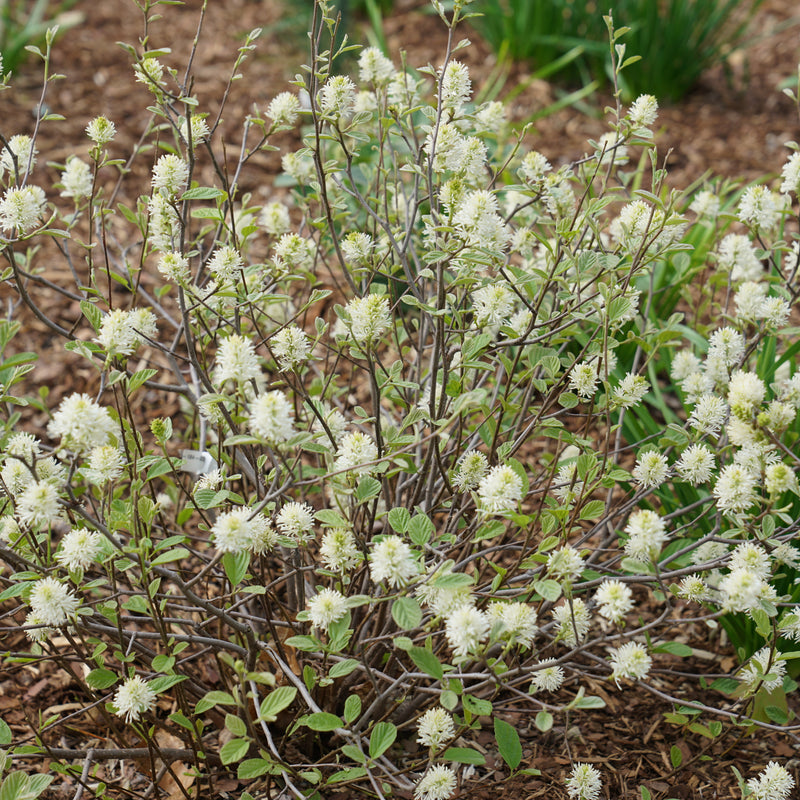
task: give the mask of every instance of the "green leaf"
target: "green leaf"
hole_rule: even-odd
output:
[[[553,725],[553,716],[549,712],[541,710],[537,713],[535,719],[535,725],[542,733],[549,731]]]
[[[431,652],[423,648],[416,646],[412,646],[408,651],[409,656],[417,667],[426,674],[438,680],[442,680],[444,675],[442,665],[438,658]]]
[[[99,332],[102,325],[103,317],[102,313],[95,304],[87,300],[80,300],[80,307],[82,312],[86,317],[94,329],[95,333]]]
[[[363,777],[367,774],[367,770],[362,767],[354,767],[341,770],[334,773],[328,778],[327,783],[328,784],[336,783],[344,781],[356,780]]]
[[[165,691],[175,685],[187,679],[186,676],[176,675],[166,675],[154,678],[149,683],[149,687],[157,694]]]
[[[345,756],[359,764],[364,764],[366,761],[366,757],[355,745],[343,745],[340,749]]]
[[[153,565],[157,565],[177,561],[188,557],[191,555],[188,549],[182,548],[176,548],[163,553],[155,558],[151,563]]]
[[[592,709],[598,709],[603,708],[607,705],[600,697],[594,696],[584,696],[577,699],[574,704],[573,708]]]
[[[338,513],[329,509],[321,509],[315,513],[315,518],[326,526],[348,528],[350,524],[347,520]]]
[[[777,706],[771,705],[767,705],[764,710],[768,718],[775,724],[784,725],[788,722],[788,716],[785,710]]]
[[[346,676],[355,670],[360,663],[354,659],[346,659],[333,665],[329,671],[328,676],[333,679]]]
[[[118,680],[118,675],[110,670],[102,668],[98,668],[91,671],[86,677],[87,684],[92,688],[98,690],[103,690],[115,684]]]
[[[367,476],[360,479],[355,491],[355,498],[359,503],[363,503],[377,496],[381,490],[381,483],[374,478]]]
[[[0,800],[17,800],[27,796],[26,787],[27,789],[27,780],[28,776],[22,771],[14,771],[9,773],[3,782],[0,788]]]
[[[297,692],[297,687],[283,686],[275,689],[262,701],[259,711],[259,717],[268,722],[274,721],[279,713],[288,707],[295,699]]]
[[[462,698],[462,702],[465,708],[473,714],[479,716],[488,716],[492,714],[493,707],[491,702],[465,693]]]
[[[675,769],[679,768],[683,760],[683,756],[679,746],[673,745],[670,750],[670,760],[672,765]]]
[[[534,582],[534,590],[543,598],[551,602],[555,602],[561,596],[562,588],[558,582],[550,579],[546,579],[544,580],[539,580]]]
[[[195,187],[186,191],[181,197],[181,201],[190,200],[210,200],[227,197],[226,192],[214,187]]]
[[[225,717],[225,728],[226,728],[237,737],[243,737],[247,735],[247,728],[245,723],[242,719],[235,715],[228,713]]]
[[[421,547],[429,541],[435,529],[431,520],[425,514],[416,514],[410,521],[408,529],[409,536],[413,543]]]
[[[341,719],[336,715],[326,712],[316,712],[305,716],[301,719],[301,723],[313,730],[321,732],[328,732],[343,727]]]
[[[479,752],[470,748],[450,747],[442,754],[442,759],[462,764],[481,766],[485,764],[485,757]]]
[[[225,573],[229,581],[234,588],[241,583],[245,576],[250,563],[251,554],[247,551],[243,551],[238,553],[226,552],[222,558],[222,562]]]
[[[391,613],[393,618],[397,625],[403,630],[414,630],[420,625],[422,618],[422,611],[419,604],[414,598],[408,597],[397,597],[392,604]]]
[[[380,757],[394,742],[397,736],[397,729],[394,724],[387,722],[378,722],[374,727],[370,735],[369,752],[370,758],[374,760]]]
[[[196,704],[195,709],[195,713],[199,715],[212,708],[218,705],[236,705],[236,699],[230,694],[223,691],[214,690],[207,693]]]
[[[142,386],[145,382],[149,380],[159,372],[155,369],[147,368],[148,369],[143,369],[136,372],[128,378],[128,391],[132,393]]]
[[[348,725],[353,723],[359,716],[361,712],[362,705],[360,697],[355,694],[351,694],[346,698],[344,709],[344,719]]]
[[[388,520],[391,527],[396,533],[403,534],[407,532],[411,517],[410,512],[404,507],[392,508],[388,513]]]
[[[522,748],[518,733],[512,725],[501,719],[494,718],[494,733],[500,754],[508,766],[513,770],[519,766],[522,758]]]
[[[584,504],[580,509],[579,518],[582,520],[589,520],[601,518],[605,510],[605,502],[600,500],[593,500]]]
[[[220,748],[219,755],[220,759],[223,764],[230,764],[241,760],[248,752],[250,745],[250,740],[238,738],[227,742]]]
[[[10,744],[12,740],[12,733],[10,728],[4,720],[0,719],[0,746],[5,746]]]
[[[687,657],[692,655],[692,649],[688,646],[684,644],[676,642],[666,642],[658,645],[653,648],[653,652],[660,652],[667,653],[683,657]]]
[[[274,766],[271,761],[261,758],[254,758],[242,761],[237,770],[237,779],[242,780],[255,778],[270,772]]]

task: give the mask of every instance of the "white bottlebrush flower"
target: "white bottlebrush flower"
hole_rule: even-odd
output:
[[[355,231],[347,234],[341,241],[341,250],[346,262],[349,264],[357,266],[364,266],[368,264],[375,246],[375,242],[369,234]]]
[[[531,693],[538,691],[557,691],[563,683],[565,676],[563,668],[559,666],[555,663],[555,659],[551,658],[538,662],[531,676],[531,685],[530,689]]]
[[[336,589],[324,588],[308,600],[307,606],[308,614],[314,628],[327,631],[331,624],[341,619],[346,615],[348,610],[347,599]]]
[[[566,787],[570,798],[575,798],[575,800],[598,800],[602,787],[601,773],[594,767],[585,763],[577,763],[572,769],[569,778],[566,783]]]
[[[744,542],[737,545],[731,554],[727,565],[731,571],[745,568],[750,570],[756,575],[763,580],[767,580],[770,574],[771,568],[771,562],[769,554],[760,545],[749,542]]]
[[[689,425],[700,434],[715,434],[719,432],[724,424],[728,414],[728,405],[722,398],[714,394],[704,394],[697,401],[689,419]]]
[[[481,509],[487,513],[501,513],[514,510],[522,498],[523,484],[521,477],[509,466],[497,465],[491,469],[489,473],[481,479],[477,490]]]
[[[455,735],[455,724],[452,716],[444,708],[436,707],[425,712],[419,719],[417,723],[418,742],[424,746],[430,748],[434,751],[440,749],[442,745],[450,741]]]
[[[709,190],[701,190],[695,197],[689,207],[698,217],[705,217],[712,220],[718,216],[720,208],[720,202],[719,197]]]
[[[655,121],[657,117],[658,105],[657,99],[652,95],[640,95],[631,105],[628,112],[627,117],[634,129],[635,135],[646,135],[650,127]]]
[[[541,184],[545,176],[552,168],[550,163],[544,155],[537,151],[531,151],[525,155],[518,169],[518,173],[524,181],[535,186]]]
[[[320,557],[324,565],[329,569],[335,572],[343,573],[358,565],[362,557],[357,545],[354,534],[350,530],[342,528],[333,528],[324,533],[320,546]]]
[[[259,217],[259,221],[266,233],[272,236],[280,236],[288,232],[291,226],[291,222],[289,210],[285,204],[276,201],[267,204],[263,207]]]
[[[612,396],[612,401],[615,406],[621,408],[630,408],[638,404],[649,390],[649,384],[643,376],[628,373],[617,386],[614,390]]]
[[[307,540],[313,529],[314,521],[314,515],[312,507],[306,503],[290,502],[284,505],[276,517],[276,524],[281,534],[301,542]]]
[[[295,433],[293,421],[293,409],[291,404],[282,392],[278,389],[258,395],[251,403],[249,417],[249,427],[253,435],[273,445],[279,445],[291,439]]]
[[[148,57],[134,65],[134,71],[137,82],[143,83],[151,91],[156,92],[163,82],[163,77],[164,67],[156,57]]]
[[[61,180],[63,188],[60,195],[64,197],[71,197],[77,200],[81,198],[90,196],[93,188],[93,178],[91,169],[89,165],[78,157],[71,155],[67,160],[65,167],[62,173]]]
[[[529,649],[538,630],[536,609],[532,605],[518,602],[493,602],[488,607],[487,612],[494,628],[499,622],[499,630],[498,634],[502,639],[506,639],[517,645]]]
[[[554,550],[549,555],[547,561],[547,569],[548,575],[557,581],[562,582],[573,582],[579,579],[585,567],[584,561],[579,552],[574,548],[570,546],[564,546],[564,547]]]
[[[755,248],[749,237],[739,234],[727,234],[720,242],[717,249],[717,260],[718,266],[721,271],[729,273],[733,282],[746,281],[758,281],[764,276],[764,268],[756,253]]]
[[[751,793],[748,797],[752,800],[790,800],[791,791],[795,786],[795,780],[786,769],[774,761],[770,761],[766,767],[757,778],[750,778],[747,782],[747,787]]]
[[[311,343],[305,331],[295,325],[290,325],[277,332],[272,338],[270,342],[271,349],[277,360],[281,370],[290,370],[303,364],[309,356]]]
[[[152,187],[169,198],[175,198],[185,190],[189,179],[189,164],[174,154],[163,154],[153,166],[152,175]]]
[[[127,679],[117,690],[113,700],[117,716],[124,717],[126,723],[139,720],[141,716],[151,710],[155,702],[157,696],[148,683],[138,676]]]
[[[231,246],[226,245],[217,249],[209,260],[207,266],[212,275],[217,282],[222,283],[229,280],[233,281],[237,280],[244,265],[243,259],[239,252]]]
[[[632,471],[633,478],[639,483],[642,488],[649,489],[658,487],[666,480],[669,475],[669,468],[667,459],[664,455],[654,450],[650,450],[639,455]]]
[[[7,230],[16,230],[21,233],[25,233],[39,225],[40,218],[44,215],[46,199],[44,191],[41,187],[30,184],[20,188],[8,188],[0,202],[0,228]]]
[[[355,83],[346,76],[336,75],[328,78],[320,90],[318,99],[321,112],[326,116],[337,122],[352,111],[355,103],[356,93]]]
[[[456,173],[460,171],[463,162],[464,138],[455,125],[448,123],[442,123],[437,131],[433,130],[429,133],[423,146],[423,151],[432,157],[432,170],[436,173],[442,173],[448,171]],[[434,144],[434,134],[436,135]]]
[[[115,480],[121,475],[126,462],[123,451],[112,445],[103,445],[93,448],[90,452],[87,466],[82,471],[86,478],[95,485],[102,486],[111,481]]]
[[[717,361],[728,369],[738,366],[744,355],[745,347],[744,338],[740,332],[730,327],[724,327],[714,331],[709,338],[709,346],[707,356],[707,361]]]
[[[800,152],[793,152],[783,167],[781,173],[783,180],[780,187],[780,193],[785,194],[793,193],[797,196],[800,191]]]
[[[385,537],[375,544],[369,555],[371,577],[374,583],[378,583],[385,580],[390,587],[402,586],[419,573],[419,565],[409,545],[398,536],[392,535]]]
[[[414,800],[449,800],[455,791],[457,784],[456,775],[450,767],[434,763],[416,785],[414,792]]]
[[[736,309],[736,314],[738,318],[746,322],[754,323],[763,317],[763,312],[768,288],[766,284],[752,281],[745,281],[739,288],[734,297],[734,302]]]
[[[491,627],[488,615],[469,604],[464,604],[453,610],[447,618],[445,626],[445,634],[449,644],[456,657],[464,657],[471,653],[475,653],[481,644],[486,641]]]
[[[270,525],[265,516],[259,514],[252,518],[250,508],[236,508],[230,511],[220,514],[211,529],[211,533],[216,547],[220,552],[227,552],[238,553],[253,549],[264,527]]]
[[[104,348],[108,355],[127,356],[132,355],[145,340],[154,338],[157,332],[156,319],[152,311],[142,308],[127,311],[119,309],[113,309],[104,316],[101,325],[96,341]]]
[[[188,285],[191,279],[191,275],[188,258],[177,251],[171,251],[167,252],[163,252],[157,264],[157,268],[160,274],[168,281],[184,287]]]
[[[364,83],[371,83],[379,85],[387,82],[395,76],[396,72],[394,65],[391,60],[386,57],[378,47],[367,47],[360,53],[358,61],[360,81]]]
[[[683,479],[695,485],[700,485],[708,482],[715,467],[715,457],[711,450],[703,444],[693,444],[686,448],[675,466],[677,474]]]
[[[441,587],[436,585],[438,580],[444,576],[452,574],[452,562],[448,564],[434,564],[428,570],[428,578],[420,583],[415,593],[421,604],[429,607],[436,616],[445,618],[457,608],[466,604],[474,604],[470,585],[461,585],[457,587]]]
[[[451,60],[447,65],[441,79],[441,98],[442,108],[451,110],[455,113],[459,112],[464,104],[469,101],[471,90],[471,81],[469,75],[469,70],[467,66],[455,60]]]
[[[263,377],[261,368],[252,341],[233,333],[230,337],[221,341],[216,355],[213,381],[218,387],[229,380],[241,384],[253,381],[260,383]]]
[[[791,309],[789,304],[783,297],[766,297],[763,302],[761,308],[761,320],[762,324],[771,329],[778,329],[782,328],[786,325]]]
[[[29,601],[32,612],[41,624],[53,627],[62,626],[71,620],[75,615],[80,604],[79,600],[66,584],[62,583],[54,578],[48,577],[35,582],[30,590]]]
[[[266,111],[267,117],[271,119],[274,125],[279,128],[291,128],[296,124],[300,111],[300,103],[296,95],[288,91],[280,93],[271,100]]]
[[[29,612],[26,616],[24,624],[26,636],[30,641],[38,643],[44,642],[54,634],[54,629],[45,625],[41,619],[33,612]]]
[[[110,143],[116,135],[116,129],[113,122],[103,116],[98,116],[91,121],[87,126],[85,130],[88,137],[97,145],[102,147]]]
[[[717,507],[720,511],[743,512],[752,506],[757,500],[755,491],[757,483],[756,477],[748,470],[736,464],[732,464],[724,467],[721,471],[713,489]]]
[[[581,399],[589,399],[594,397],[599,379],[598,370],[598,362],[596,359],[591,361],[584,361],[576,364],[571,368],[569,383],[570,389],[576,393]]]
[[[477,487],[480,481],[486,474],[488,467],[488,461],[486,457],[481,451],[467,451],[460,459],[452,478],[452,483],[454,487],[460,491],[465,491]]]
[[[738,676],[747,690],[753,693],[760,685],[768,692],[772,692],[783,684],[783,680],[786,673],[786,665],[784,660],[780,658],[780,654],[767,647],[763,647],[753,655],[747,664],[743,667]]]
[[[157,252],[170,252],[180,245],[182,223],[180,218],[168,199],[160,193],[153,193],[148,201],[148,244]]]
[[[717,586],[721,594],[723,611],[747,612],[759,607],[759,599],[766,598],[770,591],[770,587],[759,575],[747,567],[733,570],[722,578]]]
[[[119,427],[114,421],[107,408],[100,406],[86,394],[75,393],[63,399],[48,426],[48,434],[53,438],[61,438],[61,446],[78,454],[85,454],[95,447],[107,445],[118,435]]]
[[[553,617],[556,624],[557,637],[571,647],[575,646],[584,639],[589,629],[590,621],[590,612],[583,600],[576,598],[570,603],[566,601],[553,609]]]
[[[302,237],[296,233],[291,232],[283,234],[273,248],[272,254],[276,262],[286,265],[289,269],[309,271],[313,270],[316,246],[313,240]]]
[[[504,251],[510,240],[510,230],[498,213],[498,203],[495,195],[492,191],[478,189],[466,194],[453,218],[453,224],[459,230],[467,245],[493,251]]]
[[[633,609],[634,605],[632,592],[628,585],[618,580],[607,579],[602,582],[595,594],[595,599],[600,615],[617,625],[624,620],[625,615]]]
[[[12,136],[0,146],[0,179],[6,171],[10,176],[10,183],[17,183],[17,173],[21,180],[32,169],[36,162],[36,151],[32,138],[24,134],[18,134]]]
[[[692,574],[683,578],[678,589],[678,596],[683,599],[693,602],[703,602],[708,600],[709,594],[708,588],[702,578],[696,574]]]
[[[360,345],[367,347],[374,344],[390,326],[392,321],[389,300],[384,296],[373,294],[360,298],[355,298],[347,304],[346,311],[350,321],[346,326],[353,340]]]
[[[665,521],[656,513],[648,509],[633,511],[624,530],[629,536],[623,547],[627,555],[637,560],[646,562],[656,560],[660,554],[662,547],[668,539]]]
[[[763,381],[754,373],[740,370],[735,370],[731,376],[728,387],[728,402],[733,413],[745,419],[749,418],[756,407],[760,406],[766,396],[766,387]]]
[[[508,322],[514,305],[515,295],[503,282],[496,282],[490,285],[475,290],[472,294],[472,298],[476,325],[496,330],[499,326]]]
[[[741,196],[738,207],[738,219],[742,222],[762,231],[771,231],[779,222],[784,205],[779,196],[763,185],[749,186]]]
[[[300,185],[304,185],[316,179],[315,165],[313,159],[306,154],[290,152],[283,155],[281,162],[283,172],[292,178]]]
[[[652,663],[651,658],[642,644],[634,642],[628,642],[613,650],[610,657],[612,669],[612,677],[618,686],[620,678],[629,678],[635,680],[641,680],[649,673]]]
[[[765,469],[764,485],[768,493],[775,496],[780,495],[787,491],[792,491],[795,495],[800,494],[800,490],[796,473],[791,467],[781,462],[767,465]]]
[[[377,468],[378,450],[377,446],[371,437],[359,431],[355,431],[345,435],[340,442],[334,465],[334,472],[346,471],[356,476],[373,474]]]
[[[480,107],[475,116],[480,132],[497,135],[504,129],[507,121],[505,104],[499,101],[490,101]]]
[[[670,367],[670,376],[676,381],[684,381],[688,376],[701,371],[701,360],[689,349],[684,349],[674,354]]]
[[[315,415],[312,429],[315,433],[322,434],[325,440],[329,441],[333,445],[338,444],[347,432],[347,421],[342,413],[337,408],[332,408],[325,402],[319,410],[321,419],[325,422],[324,427],[319,417]]]
[[[102,535],[85,528],[81,528],[72,530],[63,537],[55,559],[64,567],[69,570],[87,570],[91,564],[98,560],[102,552]]]
[[[182,120],[179,130],[181,138],[188,147],[190,143],[193,150],[202,142],[208,139],[211,134],[205,115],[196,114],[192,114],[190,124],[188,124],[186,119]],[[191,133],[191,143],[190,140],[190,131]]]

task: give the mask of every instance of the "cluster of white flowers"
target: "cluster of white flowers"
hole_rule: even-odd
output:
[[[376,584],[385,581],[391,587],[396,587],[405,584],[419,573],[419,564],[410,546],[398,536],[390,535],[384,537],[374,545],[369,555],[371,577]]]
[[[348,610],[347,600],[337,589],[323,588],[308,600],[307,606],[308,614],[313,626],[326,632],[331,624],[343,618]]]
[[[101,406],[85,393],[75,393],[63,399],[48,425],[48,434],[54,438],[61,438],[61,447],[72,451],[77,454],[86,454],[95,448],[114,443],[119,435],[119,425],[112,417],[108,409]]]
[[[155,338],[157,333],[157,324],[155,316],[151,310],[146,308],[139,308],[130,310],[113,309],[104,316],[96,339],[109,355],[124,356],[132,355],[146,340]]]
[[[291,404],[280,390],[275,390],[258,395],[252,402],[250,406],[249,425],[251,432],[256,436],[273,445],[279,445],[291,439],[294,435],[293,409]]]
[[[268,518],[261,513],[253,514],[248,508],[236,508],[219,515],[211,529],[211,533],[216,547],[220,552],[228,552],[237,553],[248,551],[259,554],[271,550],[277,542],[277,538]]]
[[[499,465],[492,468],[480,481],[477,489],[481,509],[488,513],[501,513],[513,510],[522,498],[523,485],[521,477],[509,466]]]
[[[137,676],[133,676],[125,681],[118,689],[114,695],[113,704],[116,708],[116,714],[124,718],[127,723],[139,720],[141,716],[151,710],[155,702],[157,696],[147,681]]]

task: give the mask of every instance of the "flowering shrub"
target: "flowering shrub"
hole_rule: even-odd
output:
[[[523,764],[519,734],[503,717],[510,696],[547,732],[557,716],[604,706],[586,687],[605,678],[610,693],[638,688],[677,705],[668,720],[713,738],[736,726],[786,727],[793,653],[785,640],[800,640],[796,587],[797,441],[800,389],[791,316],[797,289],[797,251],[787,220],[800,185],[798,156],[788,160],[780,190],[752,186],[737,198],[702,193],[690,203],[666,189],[651,137],[658,101],[647,95],[610,111],[610,133],[577,163],[555,167],[511,133],[502,104],[475,105],[454,37],[439,66],[418,72],[399,68],[374,47],[358,55],[359,84],[326,68],[334,55],[318,45],[335,27],[326,2],[317,5],[310,66],[296,85],[245,120],[238,164],[223,166],[211,119],[189,94],[190,75],[162,64],[163,53],[135,52],[134,75],[153,95],[151,183],[132,208],[113,202],[111,179],[130,175],[112,155],[116,123],[103,117],[87,122],[88,154],[73,154],[61,167],[60,195],[40,185],[36,140],[20,135],[4,141],[1,213],[5,286],[97,373],[96,385],[61,399],[44,430],[30,431],[22,382],[35,375],[33,354],[10,355],[0,366],[4,405],[0,554],[8,566],[0,595],[32,644],[7,660],[53,659],[68,670],[109,742],[146,744],[125,752],[191,761],[204,792],[220,762],[244,779],[266,776],[296,798],[340,788],[381,798],[399,790],[422,800],[450,798],[484,760],[473,733],[490,725],[501,757],[513,771]],[[712,688],[737,704],[673,697],[653,675],[690,653],[680,619],[713,624],[737,615],[752,623],[759,642]],[[257,208],[239,185],[253,155],[284,129],[303,137],[284,156],[273,199]],[[685,299],[705,309],[691,328],[680,313],[654,317],[664,301],[653,287],[664,270],[684,271]],[[568,775],[555,776],[572,798],[600,797],[603,771],[577,759]],[[744,790],[762,797],[788,797],[794,778],[772,761]],[[83,315],[66,327],[40,309],[43,286],[78,304]],[[64,285],[42,280],[34,244],[44,242],[64,260]],[[153,418],[146,395],[178,399],[180,412]],[[48,754],[56,717],[37,733],[42,749],[16,747],[14,755]],[[74,764],[59,769],[79,775],[106,752],[95,748]],[[449,10],[433,5],[452,35],[466,3]],[[715,246],[691,255],[696,230],[712,229]],[[627,168],[633,149],[650,153],[653,170]],[[185,745],[171,750],[157,740],[164,727]],[[0,328],[4,348],[20,327],[8,320]],[[236,71],[254,45],[255,32],[240,49]]]

